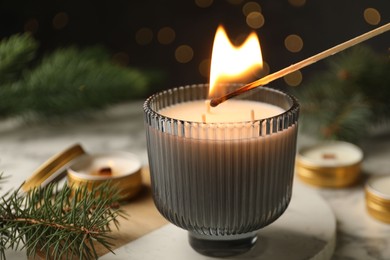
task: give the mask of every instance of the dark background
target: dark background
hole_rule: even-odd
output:
[[[40,43],[40,53],[44,54],[56,48],[74,45],[82,47],[101,45],[109,49],[114,60],[124,65],[144,69],[157,69],[166,72],[166,79],[156,88],[167,88],[187,84],[208,82],[208,72],[201,74],[198,67],[201,62],[210,58],[213,38],[218,24],[223,24],[233,42],[252,31],[246,22],[246,18],[242,11],[243,6],[250,1],[241,0],[214,0],[210,6],[203,8],[198,6],[194,0],[157,1],[145,0],[140,1],[120,0],[105,1],[59,0],[8,0],[0,2],[0,39],[16,33],[30,31]],[[390,14],[390,0],[330,0],[324,1],[306,0],[263,0],[254,2],[260,4],[265,23],[262,27],[256,30],[260,39],[264,62],[268,63],[270,72],[274,72],[344,41],[389,22]],[[388,55],[390,34],[386,33],[364,43],[384,55]],[[303,49],[295,54],[287,50],[284,44],[284,39],[291,34],[299,35],[303,41]],[[193,58],[188,62],[182,64],[175,59],[175,50],[184,43],[193,49]],[[160,44],[157,36],[160,29],[168,26],[174,30],[175,37],[172,43]],[[320,62],[302,70],[303,82],[314,73],[324,69],[324,63]],[[380,15],[380,20],[375,24],[369,23],[363,14],[367,8],[374,8]],[[151,33],[151,41],[141,45],[136,39],[137,32],[143,28]],[[284,80],[278,80],[274,84],[285,85]],[[293,4],[297,2],[301,2],[301,7]]]

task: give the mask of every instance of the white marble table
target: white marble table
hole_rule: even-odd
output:
[[[280,218],[271,224],[261,229],[257,233],[257,241],[252,249],[240,255],[224,258],[226,260],[245,260],[252,259],[265,260],[269,259],[276,260],[329,260],[334,252],[336,237],[336,222],[335,217],[331,209],[324,199],[317,194],[301,184],[300,182],[295,181],[294,188],[291,201],[287,209]],[[191,260],[215,260],[222,259],[202,255],[193,250],[188,241],[188,232],[172,224],[168,224],[142,237],[115,250],[115,255],[109,253],[100,258],[103,260],[125,260],[130,258],[140,260],[153,260],[157,259],[162,260],[182,259]]]
[[[113,107],[105,111],[96,113],[87,119],[67,119],[60,123],[35,123],[27,124],[14,119],[0,121],[0,170],[10,177],[1,187],[0,194],[13,187],[17,187],[23,181],[43,162],[53,155],[75,143],[81,143],[88,152],[98,152],[108,150],[128,151],[136,154],[141,157],[143,164],[147,164],[146,144],[143,127],[142,101],[138,101]],[[322,189],[306,186],[323,197],[331,208],[336,217],[337,223],[337,239],[335,252],[332,259],[390,259],[390,225],[382,223],[370,217],[366,212],[362,180],[360,185],[343,189]],[[390,132],[381,132],[366,141],[363,145],[365,156],[363,167],[366,176],[377,174],[390,174]],[[299,145],[306,144],[314,141],[299,135]],[[11,253],[9,259],[26,259],[23,253],[15,254]]]

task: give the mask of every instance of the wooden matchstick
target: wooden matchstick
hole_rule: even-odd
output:
[[[292,65],[272,74],[270,74],[262,78],[251,83],[247,84],[240,88],[236,90],[221,97],[212,99],[210,103],[211,106],[214,107],[227,100],[231,98],[246,92],[254,88],[262,86],[293,72],[303,68],[314,63],[337,53],[353,46],[364,41],[390,30],[390,22],[384,25],[373,30],[356,37],[341,44],[335,46],[331,48]]]

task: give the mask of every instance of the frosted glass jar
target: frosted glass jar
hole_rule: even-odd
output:
[[[242,253],[250,249],[257,240],[256,231],[277,219],[286,209],[291,198],[295,159],[299,105],[295,98],[278,90],[264,87],[238,98],[273,105],[282,109],[281,113],[271,117],[239,122],[208,123],[183,120],[165,116],[160,113],[164,108],[175,106],[180,112],[180,103],[207,99],[208,85],[193,85],[173,89],[151,95],[144,103],[145,121],[153,198],[158,209],[165,218],[174,224],[189,231],[189,242],[194,249],[203,254],[214,256],[228,256]],[[234,84],[227,88],[236,88]]]

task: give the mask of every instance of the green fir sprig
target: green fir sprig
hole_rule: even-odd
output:
[[[300,101],[302,109],[302,125],[303,131],[325,139],[339,139],[354,142],[358,142],[364,137],[368,135],[371,127],[384,122],[390,122],[390,59],[385,55],[381,55],[375,52],[367,46],[357,46],[328,60],[328,69],[322,73],[318,74],[300,87],[296,89],[294,93]]]
[[[66,115],[83,114],[89,111],[106,107],[113,104],[143,97],[149,92],[149,87],[163,78],[161,72],[140,70],[133,67],[121,66],[115,63],[106,49],[95,46],[82,49],[75,47],[59,48],[50,53],[45,53],[42,58],[36,57],[39,44],[36,40],[27,34],[15,35],[0,42],[0,118],[19,115],[27,116],[31,118],[43,117],[44,119],[55,117],[59,118]]]
[[[23,34],[19,35],[14,35],[5,40],[0,41],[0,84],[3,84],[16,81],[21,77],[23,72],[35,57],[38,49],[38,43],[28,34]]]
[[[109,233],[111,222],[118,228],[118,217],[125,215],[119,208],[118,200],[119,196],[117,189],[109,184],[94,187],[91,192],[86,186],[73,189],[65,185],[59,189],[58,184],[51,184],[44,188],[35,188],[26,193],[19,190],[6,193],[1,199],[0,208],[0,259],[5,259],[5,249],[17,250],[26,249],[28,257],[39,255],[49,259],[71,259],[75,257],[79,259],[98,259],[96,245],[99,244],[110,251],[112,246]]]

